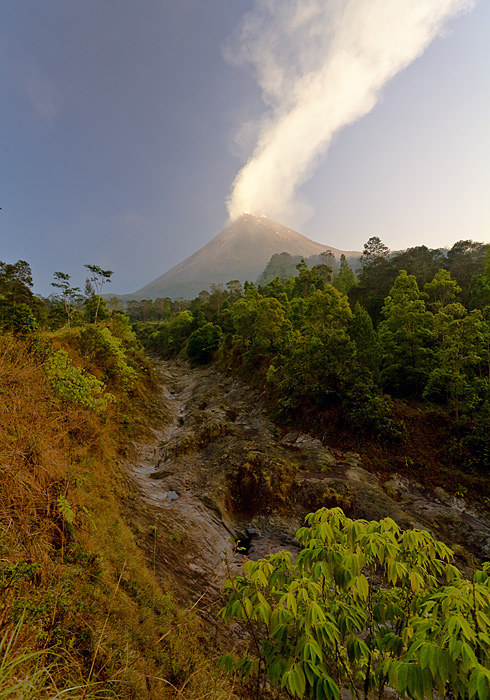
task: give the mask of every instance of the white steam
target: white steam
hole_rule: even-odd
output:
[[[320,156],[325,153],[333,136],[338,130],[365,115],[374,107],[384,84],[421,54],[450,18],[473,7],[473,0],[255,0],[255,10],[245,16],[241,26],[225,50],[226,59],[235,65],[251,69],[268,110],[257,126],[256,146],[249,160],[236,177],[228,203],[229,216],[233,220],[245,211],[287,221],[294,211],[297,216],[299,203],[295,199],[295,190],[309,178]]]

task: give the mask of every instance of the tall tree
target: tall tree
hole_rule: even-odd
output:
[[[479,370],[485,356],[485,326],[480,311],[476,310],[469,313],[461,303],[452,303],[440,308],[434,319],[434,327],[437,341],[437,345],[432,362],[432,367],[423,396],[445,400],[451,406],[458,420],[462,405],[471,410],[478,397],[479,387]]]
[[[83,265],[90,271],[91,275],[88,281],[94,285],[96,300],[95,317],[94,322],[97,323],[97,319],[100,307],[102,297],[101,297],[103,286],[107,283],[111,282],[111,277],[114,273],[110,270],[105,270],[96,265],[87,265]]]
[[[51,286],[61,290],[60,301],[64,308],[66,315],[68,328],[70,327],[72,319],[79,304],[80,304],[83,298],[79,287],[72,287],[70,283],[70,275],[57,270],[54,274],[55,282],[51,282]]]
[[[447,254],[447,266],[453,278],[455,278],[462,289],[462,302],[467,307],[470,302],[473,291],[473,286],[475,278],[484,272],[487,248],[485,244],[468,240],[461,240],[454,244]]]
[[[377,334],[370,316],[366,309],[358,302],[354,306],[353,316],[350,320],[347,331],[350,338],[355,342],[357,350],[357,357],[360,365],[368,369],[371,373],[375,381],[379,383],[379,373],[380,355]]]
[[[390,262],[396,275],[402,269],[406,270],[408,274],[412,274],[416,276],[419,287],[421,288],[434,277],[437,271],[445,265],[445,256],[439,249],[432,250],[423,245],[409,248],[403,251],[393,254]]]
[[[28,263],[23,260],[19,260],[14,264],[10,264],[0,261],[0,295],[8,305],[14,306],[21,303],[31,305],[34,296],[31,290],[33,283],[31,269]]]
[[[461,291],[461,289],[455,280],[452,279],[449,271],[445,269],[440,269],[435,275],[433,279],[424,285],[424,290],[428,295],[430,300],[429,303],[430,307],[436,312],[441,308],[449,303],[453,302]]]
[[[407,274],[403,269],[396,279],[390,293],[386,298],[382,311],[384,319],[378,326],[378,336],[381,355],[381,374],[384,385],[389,390],[403,395],[418,394],[423,390],[429,369],[432,316],[426,309],[423,295],[419,290],[415,276]]]
[[[357,278],[354,272],[349,265],[344,254],[341,254],[339,270],[334,278],[333,285],[337,289],[343,294],[348,294],[351,289],[357,284]]]
[[[320,334],[325,328],[346,328],[352,316],[352,312],[349,305],[347,297],[339,292],[336,288],[328,284],[324,290],[317,290],[311,294],[306,300],[304,310],[305,326],[304,330],[306,334],[312,335]]]
[[[375,324],[379,321],[384,299],[392,286],[395,276],[389,258],[390,252],[387,246],[377,237],[371,237],[366,243],[360,259],[361,267],[359,274],[359,285],[351,290],[351,297],[354,302],[359,301],[368,311]]]

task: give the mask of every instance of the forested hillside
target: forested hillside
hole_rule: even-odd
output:
[[[298,263],[296,276],[288,279],[277,277],[266,285],[228,283],[226,290],[220,285],[189,302],[168,300],[163,321],[138,324],[138,333],[147,347],[168,357],[182,353],[197,363],[216,362],[224,371],[242,374],[253,386],[262,388],[277,420],[284,425],[293,424],[312,431],[332,445],[349,445],[361,451],[372,470],[389,473],[397,471],[435,485],[466,493],[485,502],[490,496],[488,476],[490,452],[490,258],[487,245],[462,240],[445,253],[422,246],[392,255],[378,238],[371,238],[365,245],[358,277],[343,258],[335,272],[326,260],[309,269],[305,262]],[[151,317],[152,303],[143,301],[128,310],[135,317],[145,309]]]

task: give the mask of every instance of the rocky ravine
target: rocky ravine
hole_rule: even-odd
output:
[[[282,549],[296,550],[294,535],[307,513],[320,507],[339,505],[352,517],[374,519],[390,516],[401,526],[428,529],[439,539],[482,558],[490,557],[490,512],[474,510],[462,500],[439,488],[433,491],[395,476],[383,484],[375,475],[363,469],[360,456],[352,452],[335,452],[310,436],[293,432],[282,434],[265,413],[260,397],[235,379],[222,375],[213,368],[194,368],[179,362],[158,362],[168,422],[156,431],[154,443],[136,446],[136,458],[132,459],[129,468],[134,487],[128,503],[128,517],[154,570],[172,589],[182,602],[196,600],[206,591],[207,611],[213,601],[219,606],[219,591],[228,567],[238,567],[244,555],[234,555],[234,540],[239,539],[252,560]]]

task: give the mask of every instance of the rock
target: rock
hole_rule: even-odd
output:
[[[309,435],[295,431],[291,431],[285,435],[281,441],[282,445],[296,448],[301,452],[306,463],[310,463],[315,465],[317,469],[324,470],[337,465],[337,461],[332,450],[324,445],[320,440]]]
[[[189,565],[188,563],[189,570],[190,569],[194,572],[200,574],[206,574],[206,570],[201,567],[198,566],[198,565],[191,563]]]
[[[254,527],[251,527],[247,528],[246,533],[249,538],[260,538],[261,534],[259,530]]]
[[[179,494],[177,492],[173,491],[169,491],[166,495],[166,501],[169,503],[179,498]]]
[[[387,481],[382,485],[388,497],[398,502],[402,501],[402,496],[403,490],[400,483],[399,479],[396,474],[392,476],[394,477]]]
[[[445,503],[449,502],[452,497],[441,487],[437,487],[434,489],[434,493],[436,497],[436,499],[444,503]]]

